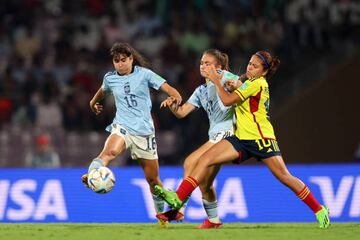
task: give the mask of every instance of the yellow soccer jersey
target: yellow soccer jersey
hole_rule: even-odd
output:
[[[259,78],[246,80],[242,85],[242,86],[235,90],[235,93],[237,93],[241,99],[241,103],[236,104],[235,108],[236,120],[236,124],[235,135],[241,140],[271,139],[276,139],[272,125],[269,120],[269,116],[268,113],[270,100],[268,84],[264,76]]]

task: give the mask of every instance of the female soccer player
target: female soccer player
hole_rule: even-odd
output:
[[[221,86],[220,81],[221,77],[213,68],[204,75],[213,82],[220,97],[225,106],[230,106],[235,104],[236,126],[235,135],[222,140],[211,148],[201,156],[196,167],[182,182],[176,192],[164,190],[161,186],[155,186],[156,193],[164,199],[172,208],[176,209],[180,208],[184,201],[199,184],[205,181],[209,169],[223,163],[233,161],[239,163],[253,157],[263,161],[276,178],[289,188],[314,212],[319,223],[320,228],[329,228],[330,222],[328,208],[320,205],[308,188],[301,180],[290,174],[285,164],[278,147],[273,128],[269,120],[268,114],[269,108],[269,91],[268,84],[266,79],[275,73],[280,62],[277,58],[273,57],[267,51],[260,51],[252,55],[247,67],[246,75],[248,79],[237,89],[231,93],[227,93]]]
[[[209,119],[210,126],[208,132],[209,136],[209,140],[189,155],[184,162],[184,177],[188,176],[196,165],[200,156],[223,138],[233,135],[232,119],[233,117],[233,108],[224,106],[216,92],[215,85],[206,78],[206,83],[196,88],[188,101],[181,106],[177,107],[175,100],[170,97],[161,104],[161,108],[168,106],[174,115],[178,118],[183,118],[196,109],[202,107],[206,112]],[[220,164],[209,167],[205,180],[199,185],[202,195],[202,199],[204,208],[208,217],[198,228],[217,228],[222,226],[218,214],[218,207],[216,199],[216,194],[213,185],[214,179],[220,168]],[[212,67],[218,70],[229,70],[229,63],[227,54],[223,53],[216,49],[209,49],[203,53],[200,63],[200,74],[204,78],[206,73]],[[184,209],[188,200],[187,198],[182,207],[178,210],[171,210],[157,215],[157,218],[168,221],[174,220],[181,221],[184,217]],[[237,77],[235,74],[231,76]]]
[[[151,114],[151,109],[150,88],[159,89],[175,99],[175,104],[180,104],[182,99],[177,90],[172,87],[161,77],[149,69],[146,60],[132,47],[126,43],[115,43],[112,47],[110,51],[115,71],[106,73],[103,79],[103,83],[90,102],[90,109],[97,115],[102,112],[103,106],[97,103],[109,94],[114,95],[116,110],[116,114],[112,124],[105,129],[110,133],[101,152],[91,163],[88,170],[88,174],[92,169],[107,165],[113,160],[127,149],[130,149],[131,157],[139,162],[144,172],[145,177],[150,187],[150,191],[153,193],[155,185],[162,185],[159,176],[159,168],[154,126]],[[153,194],[156,211],[158,214],[164,210],[164,201]],[[83,182],[87,185],[87,173],[82,178]]]

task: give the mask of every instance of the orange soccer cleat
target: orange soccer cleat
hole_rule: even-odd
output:
[[[162,213],[157,214],[156,216],[159,220],[171,222],[169,221],[175,221],[179,222],[183,221],[184,217],[184,215],[180,212],[177,210],[172,209]]]
[[[217,228],[221,228],[223,225],[223,223],[219,222],[221,223],[215,223],[211,222],[208,219],[204,220],[202,224],[195,228],[200,229],[206,229]]]

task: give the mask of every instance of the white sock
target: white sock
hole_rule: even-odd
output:
[[[211,202],[208,201],[204,199],[202,199],[204,208],[208,217],[209,221],[215,223],[220,223],[220,220],[218,216],[218,205],[217,201]]]
[[[100,158],[96,158],[94,159],[93,159],[88,169],[88,173],[89,172],[94,169],[99,168],[103,166],[104,166],[103,162]]]
[[[162,213],[164,210],[164,200],[161,198],[153,194],[152,195],[154,203],[154,206],[157,214],[160,213]]]

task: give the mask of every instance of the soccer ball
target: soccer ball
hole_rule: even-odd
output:
[[[96,193],[103,194],[107,193],[111,191],[115,184],[115,177],[113,173],[109,168],[105,167],[102,167],[91,170],[88,175],[88,184],[92,191]]]

